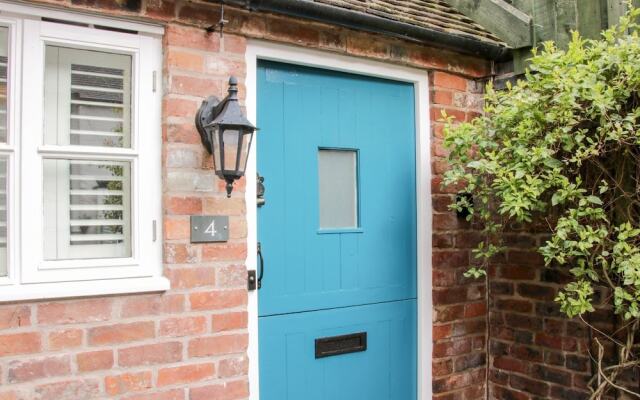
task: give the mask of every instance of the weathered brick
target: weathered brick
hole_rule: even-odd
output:
[[[493,366],[496,368],[512,372],[518,372],[523,374],[527,374],[527,367],[528,363],[509,357],[496,357],[493,361]]]
[[[180,388],[166,391],[162,391],[154,390],[150,393],[139,394],[135,394],[130,396],[124,397],[123,400],[186,400],[184,393],[184,389]]]
[[[177,196],[173,197],[166,197],[164,204],[164,209],[166,213],[177,215],[193,215],[198,214],[202,212],[202,199],[198,197],[192,197]]]
[[[207,337],[201,337],[193,339],[189,341],[188,350],[189,357],[205,357],[244,352],[247,348],[248,344],[248,335],[244,334],[232,334],[230,335]]]
[[[446,324],[448,325],[434,325],[432,329],[432,339],[435,340],[440,340],[446,338],[451,337],[452,329],[452,325],[450,324]]]
[[[0,335],[0,357],[12,355],[35,353],[40,351],[42,347],[41,338],[39,333],[31,332],[26,333],[21,333]]]
[[[499,268],[500,273],[500,277],[505,279],[512,280],[533,280],[536,275],[536,271],[534,268],[530,267],[515,266],[511,265],[512,266],[503,266]]]
[[[194,52],[186,51],[169,47],[166,52],[165,57],[167,69],[176,70],[174,69],[198,72],[204,72],[204,54]]]
[[[12,328],[22,327],[31,325],[30,316],[31,318],[31,307],[24,305],[9,305],[5,306],[0,306],[0,330]]]
[[[531,366],[531,372],[530,376],[535,379],[538,379],[547,382],[557,383],[566,387],[571,385],[571,374],[565,371],[556,368],[552,368],[544,365],[536,364]]]
[[[89,372],[94,371],[111,369],[114,364],[114,356],[112,350],[99,350],[101,351],[96,351],[80,353],[76,356],[77,367],[80,372]]]
[[[454,288],[438,289],[434,290],[433,295],[433,301],[435,305],[442,305],[460,303],[467,301],[467,287],[452,287]]]
[[[513,388],[531,393],[535,395],[542,396],[546,396],[549,392],[549,386],[547,383],[534,380],[528,378],[523,376],[515,375],[511,375],[509,379],[510,384]]]
[[[40,359],[10,362],[8,370],[8,383],[18,383],[40,379],[66,375],[71,372],[70,361],[69,356],[61,356],[59,357],[49,357]]]
[[[433,74],[433,84],[438,87],[439,87],[464,91],[467,89],[467,79],[463,77],[439,71],[435,71]]]
[[[486,302],[482,301],[482,302],[471,303],[465,305],[465,309],[464,318],[473,318],[485,315],[487,311],[487,307]]]
[[[210,214],[219,213],[225,215],[241,216],[246,213],[246,209],[245,202],[243,198],[227,198],[205,197],[203,205],[203,211],[206,213],[212,213]]]
[[[247,375],[249,366],[249,361],[247,357],[243,356],[241,357],[236,357],[224,359],[220,360],[218,366],[218,377],[225,378]]]
[[[175,24],[171,24],[167,26],[165,39],[167,44],[186,48],[206,50],[206,51],[217,52],[220,44],[218,35],[211,35],[202,29],[187,27]]]
[[[234,381],[225,383],[221,383],[212,385],[192,388],[189,391],[189,400],[208,400],[212,399],[221,400],[233,400],[246,398],[249,394],[248,382],[244,380],[239,381]]]
[[[434,377],[439,377],[451,374],[453,371],[453,363],[452,359],[433,359],[432,362],[432,373]]]
[[[470,338],[458,338],[451,341],[445,342],[439,342],[434,344],[433,351],[433,357],[440,357],[460,355],[468,353],[471,351],[472,345]]]
[[[193,123],[170,123],[163,126],[165,136],[167,141],[171,143],[199,144],[201,143],[200,137]]]
[[[248,324],[248,313],[243,311],[244,312],[233,312],[221,314],[214,314],[212,317],[212,326],[213,332],[221,332],[234,330],[243,329],[247,328]]]
[[[243,260],[246,258],[247,252],[246,243],[226,243],[224,244],[210,244],[202,246],[202,261],[226,261]]]
[[[24,400],[27,398],[23,395],[24,394],[14,390],[10,390],[8,391],[4,391],[0,392],[0,400]]]
[[[526,360],[532,362],[543,362],[543,352],[539,349],[533,347],[521,345],[513,345],[510,352],[513,356],[521,360]]]
[[[202,97],[204,98],[213,94],[222,94],[225,85],[221,79],[204,78],[189,76],[173,75],[170,80],[170,85],[168,89],[168,93]],[[178,101],[180,99],[174,99],[175,106],[182,110],[192,110],[191,116],[194,115],[199,105],[197,102],[184,100],[182,102]],[[168,115],[185,116],[189,116],[189,114],[185,115],[176,112],[175,114],[170,114]]]
[[[84,331],[81,329],[67,329],[65,330],[57,331],[49,333],[48,338],[49,346],[48,346],[50,350],[60,350],[73,348],[82,345],[83,335]]]
[[[215,367],[213,363],[205,363],[201,364],[187,365],[176,367],[159,369],[158,373],[157,382],[158,386],[164,386],[178,384],[183,384],[207,380],[213,378],[215,373]]]
[[[190,223],[189,219],[180,217],[174,218],[170,217],[166,217],[163,222],[164,228],[164,238],[168,240],[185,240],[189,239],[190,235]]]
[[[170,20],[174,18],[175,14],[176,2],[172,0],[146,0],[145,14],[149,17],[164,20]]]
[[[145,372],[130,373],[126,373],[118,375],[114,375],[105,377],[105,389],[106,393],[112,396],[118,395],[126,393],[146,390],[152,387],[152,375],[150,371],[143,371]]]
[[[510,299],[497,299],[495,306],[498,309],[506,311],[511,311],[525,313],[530,313],[533,309],[533,304],[529,301],[525,300],[521,300],[509,298]]]
[[[193,317],[181,317],[165,319],[160,322],[159,333],[160,336],[176,337],[196,335],[205,333],[207,329],[207,324],[206,317],[202,316],[195,316]]]
[[[99,299],[76,300],[65,302],[58,302],[39,304],[37,307],[37,319],[40,324],[62,324],[75,323],[96,322],[109,320],[112,315],[112,299],[101,298]]]
[[[448,376],[449,377],[434,379],[432,381],[432,390],[434,394],[440,393],[462,388],[468,386],[472,383],[471,375],[466,373],[461,374]]]
[[[521,283],[517,285],[517,291],[521,296],[533,299],[540,300],[553,300],[556,295],[556,289],[546,286],[528,283]]]
[[[219,310],[223,309],[243,306],[247,304],[247,294],[246,290],[214,290],[216,291],[198,292],[190,294],[189,299],[190,305],[192,310]]]
[[[168,363],[182,361],[182,344],[178,342],[169,342],[167,343],[159,343],[137,346],[118,350],[118,364],[123,367]]]
[[[452,105],[453,103],[453,93],[449,91],[438,90],[434,90],[432,93],[432,102],[435,104],[448,105]]]
[[[214,286],[216,282],[215,275],[216,277],[216,270],[212,267],[191,267],[187,268],[172,268],[166,271],[166,275],[171,281],[173,289],[186,289],[210,286]]]
[[[100,395],[100,389],[98,380],[88,379],[83,380],[70,380],[39,385],[35,387],[36,398],[33,400],[47,400],[52,399],[77,400],[98,398]]]
[[[486,353],[472,353],[455,359],[454,368],[454,372],[460,372],[475,368],[482,367],[486,364]]]
[[[184,295],[178,294],[154,295],[144,295],[127,298],[123,303],[120,312],[122,317],[127,318],[149,315],[153,315],[173,313],[177,313],[184,310]]]
[[[155,335],[155,327],[153,322],[149,321],[145,322],[137,322],[133,323],[117,324],[92,328],[88,332],[88,340],[89,344],[94,346],[123,343],[153,338]]]

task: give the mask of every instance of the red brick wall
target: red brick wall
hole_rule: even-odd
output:
[[[589,333],[583,324],[575,320],[569,320],[561,313],[554,299],[558,290],[568,277],[565,271],[543,267],[541,256],[534,250],[545,240],[544,235],[513,234],[507,238],[509,248],[505,256],[494,265],[490,292],[491,302],[490,317],[491,321],[490,362],[491,398],[525,400],[542,398],[576,400],[589,399],[586,383],[591,378],[591,363],[587,353],[589,342]]]
[[[223,183],[213,177],[212,165],[193,126],[193,116],[201,100],[210,94],[223,96],[229,74],[240,77],[240,96],[244,98],[246,37],[261,38],[423,68],[434,86],[431,113],[433,120],[439,119],[441,107],[465,119],[480,111],[477,78],[488,75],[489,62],[430,47],[329,26],[228,8],[225,15],[229,21],[224,37],[202,30],[218,20],[219,5],[196,2],[161,0],[41,0],[62,6],[167,23],[164,47],[163,153],[164,273],[171,281],[172,289],[166,293],[20,303],[0,305],[0,399],[53,399],[62,400],[116,397],[127,400],[244,399],[248,397],[247,321],[245,280],[246,234],[246,208],[241,181],[230,200],[224,197]],[[485,363],[485,308],[483,300],[484,285],[466,281],[461,274],[467,263],[473,234],[445,208],[452,195],[439,189],[439,176],[443,169],[442,126],[434,122],[433,134],[434,202],[434,391],[437,399],[480,399],[484,397]],[[188,239],[188,216],[201,213],[231,215],[231,241],[221,244],[191,245]]]
[[[431,87],[432,157],[433,182],[432,187],[433,213],[433,298],[434,308],[433,389],[434,399],[445,400],[485,399],[486,365],[486,304],[484,283],[467,279],[463,275],[470,264],[471,249],[476,243],[477,235],[465,221],[447,208],[455,198],[456,187],[442,188],[441,177],[447,166],[445,159],[447,154],[442,145],[443,133],[443,124],[437,121],[441,119],[443,111],[460,121],[469,120],[482,111],[482,82],[443,72],[434,72],[429,75]]]

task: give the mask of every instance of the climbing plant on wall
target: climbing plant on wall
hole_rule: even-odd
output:
[[[459,196],[453,208],[471,210],[468,218],[484,231],[484,239],[474,251],[476,262],[466,274],[478,278],[486,275],[490,260],[502,250],[501,234],[511,222],[547,226],[550,236],[539,250],[549,268],[568,268],[572,278],[555,298],[564,314],[590,325],[594,333],[591,355],[595,366],[591,386],[594,400],[616,391],[640,399],[640,394],[622,383],[624,374],[640,366],[640,350],[637,346],[640,320],[640,38],[638,34],[640,10],[631,9],[618,25],[604,32],[600,40],[585,40],[575,33],[567,49],[562,51],[549,42],[538,51],[534,51],[529,70],[521,81],[498,92],[489,85],[485,98],[485,114],[470,122],[457,124],[449,116],[445,136],[451,168],[445,176],[445,185],[457,185],[472,196]],[[605,299],[605,308],[615,314],[617,321],[615,328],[605,331],[589,324],[589,313],[594,312],[595,295]],[[607,349],[615,349],[615,357],[607,357]]]

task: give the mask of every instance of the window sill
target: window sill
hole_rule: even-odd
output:
[[[0,303],[31,300],[41,300],[82,297],[152,292],[162,292],[170,289],[170,281],[164,277],[147,277],[143,278],[134,278],[90,281],[29,284],[0,286]]]

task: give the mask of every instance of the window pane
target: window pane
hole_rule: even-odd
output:
[[[0,27],[0,142],[5,143],[7,142],[7,130],[8,126],[7,121],[7,100],[8,87],[7,82],[8,72],[8,38],[9,30],[5,27]]]
[[[131,56],[93,51],[72,49],[48,45],[46,49],[45,86],[45,115],[44,128],[46,144],[110,147],[130,147],[131,115]]]
[[[6,158],[0,158],[0,277],[8,276],[8,261],[7,244],[8,240],[7,227],[7,186],[8,164]]]
[[[318,156],[319,191],[319,202],[320,228],[353,228],[358,226],[357,215],[357,156],[356,151],[348,150],[326,150],[320,149]]]
[[[130,162],[72,160],[62,160],[44,159],[44,251],[46,260],[85,258],[131,257],[130,174]]]

